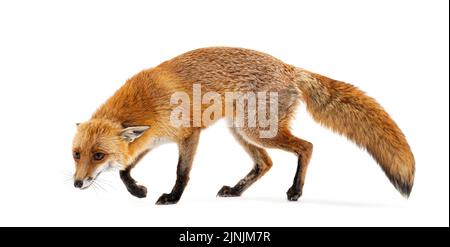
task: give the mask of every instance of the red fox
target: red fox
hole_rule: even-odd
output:
[[[219,119],[224,118],[231,122],[230,129],[239,144],[246,150],[253,160],[254,168],[234,186],[223,186],[216,196],[227,197],[239,196],[272,167],[272,162],[265,148],[276,148],[291,152],[298,157],[297,169],[291,186],[287,192],[287,199],[296,202],[301,195],[306,173],[313,148],[312,143],[294,136],[288,128],[300,101],[304,102],[310,114],[317,122],[346,137],[370,153],[380,166],[397,190],[405,197],[409,197],[413,185],[415,169],[415,160],[405,137],[397,125],[377,102],[352,85],[325,77],[285,63],[269,55],[248,49],[220,47],[198,49],[185,53],[163,63],[156,67],[142,71],[127,80],[125,84],[93,114],[91,119],[83,123],[77,124],[77,132],[73,141],[73,155],[76,165],[74,177],[74,187],[82,189],[89,187],[101,172],[114,166],[119,166],[120,176],[129,192],[140,199],[147,195],[147,188],[138,184],[129,173],[143,157],[153,148],[167,141],[177,143],[179,150],[179,156],[176,181],[171,193],[161,195],[156,204],[173,204],[178,202],[187,184],[201,130],[209,126]],[[225,102],[229,93],[245,93],[274,92],[277,96],[275,102],[265,98],[262,103],[275,103],[276,131],[268,137],[262,137],[260,131],[267,130],[267,125],[257,124],[253,126],[236,125],[238,102],[233,100],[231,114],[225,114],[223,110],[228,106],[219,103],[212,120],[196,119],[196,114],[205,114],[212,101],[217,100]],[[173,96],[180,93],[190,98],[203,97],[214,91],[215,97],[202,101],[200,105],[192,101],[185,104],[177,104],[180,100]],[[174,124],[174,111],[185,110],[181,125]],[[250,100],[244,101],[245,113],[250,111]],[[202,93],[195,92],[195,87],[199,87]]]

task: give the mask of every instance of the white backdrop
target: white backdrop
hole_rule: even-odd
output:
[[[0,226],[59,226],[83,225],[96,226],[323,226],[444,226],[449,224],[449,144],[448,1],[411,0],[399,1],[234,1],[19,1],[0,1],[0,153]],[[382,104],[405,133],[415,155],[417,167],[415,186],[409,200],[402,198],[369,155],[351,143],[314,123],[302,106],[292,127],[295,134],[314,143],[315,147],[302,197],[298,203],[287,202],[285,193],[291,184],[296,167],[296,158],[291,154],[276,150],[269,151],[274,163],[272,170],[240,198],[215,198],[216,193],[224,184],[233,185],[248,172],[252,165],[250,159],[228,132],[222,121],[202,133],[189,185],[178,205],[156,207],[155,202],[162,193],[170,191],[175,180],[177,148],[172,144],[157,148],[144,159],[133,173],[137,180],[148,187],[148,198],[138,199],[128,194],[116,173],[101,174],[103,189],[76,190],[68,179],[73,169],[71,144],[76,122],[87,120],[95,109],[131,76],[142,69],[154,66],[176,55],[195,48],[218,45],[246,47],[269,53],[291,64],[357,85]]]

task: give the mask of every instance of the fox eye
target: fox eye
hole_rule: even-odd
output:
[[[74,159],[78,159],[76,160],[80,159],[80,152],[76,151],[74,151],[73,154]]]
[[[93,158],[94,160],[98,161],[103,159],[105,155],[104,153],[98,152],[96,153],[94,153]]]

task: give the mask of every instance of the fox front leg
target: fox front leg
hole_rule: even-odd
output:
[[[122,180],[128,191],[134,196],[139,197],[137,198],[142,198],[146,197],[147,193],[147,189],[146,187],[142,185],[138,185],[136,181],[132,178],[130,173],[131,171],[136,165],[149,151],[150,150],[146,150],[140,154],[125,170],[121,170],[120,173],[120,177]]]
[[[170,193],[161,195],[156,204],[161,205],[174,204],[178,202],[188,182],[189,178],[189,174],[191,169],[194,156],[197,146],[199,138],[200,130],[196,128],[189,136],[183,140],[178,144],[179,148],[179,158],[177,168],[177,177],[175,185]]]

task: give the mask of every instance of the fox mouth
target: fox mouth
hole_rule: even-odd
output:
[[[90,187],[95,181],[102,172],[106,171],[115,167],[113,163],[112,162],[108,162],[110,163],[105,164],[95,171],[94,175],[86,177],[82,180],[76,180],[74,181],[75,185],[75,187],[81,189],[79,190],[84,190]],[[75,175],[74,178],[75,180]]]
[[[95,181],[100,174],[102,172],[98,172],[95,176],[95,177],[92,178],[92,177],[87,178],[83,183],[83,185],[80,189],[80,190],[84,190],[90,187]]]
[[[88,188],[94,183],[94,179],[89,179],[91,180],[85,180],[87,181],[83,182],[83,186],[79,189],[81,190],[84,190]]]

